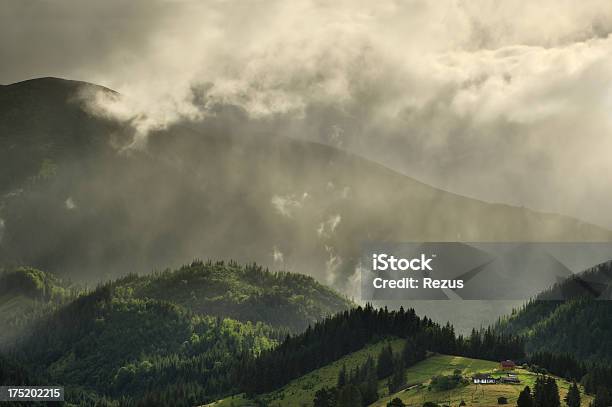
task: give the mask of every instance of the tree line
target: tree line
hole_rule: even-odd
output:
[[[546,352],[537,352],[530,356],[529,360],[536,370],[543,367],[542,373],[551,373],[564,378],[570,381],[579,382],[583,385],[585,392],[591,394],[597,394],[602,389],[609,391],[612,387],[612,366],[604,364],[586,362],[577,360],[573,355],[567,353],[557,354]]]
[[[382,348],[375,359],[371,356],[361,365],[349,371],[343,366],[339,372],[336,387],[325,387],[318,390],[315,394],[313,402],[313,407],[354,407],[367,406],[379,399],[378,380],[387,379],[388,393],[394,393],[402,389],[406,384],[406,368],[424,359],[426,355],[426,349],[423,343],[419,344],[407,337],[400,352],[394,353],[390,343]]]
[[[245,357],[239,369],[241,373],[240,388],[249,395],[269,392],[286,384],[291,380],[330,363],[371,343],[387,337],[409,338],[415,345],[415,349],[424,348],[434,352],[474,357],[498,361],[504,359],[521,359],[525,357],[522,339],[513,336],[494,333],[492,329],[473,331],[469,338],[456,335],[453,327],[449,323],[441,325],[426,317],[419,318],[413,309],[389,310],[385,308],[376,309],[368,303],[365,307],[359,307],[331,316],[309,328],[302,334],[287,337],[282,344],[255,357]]]

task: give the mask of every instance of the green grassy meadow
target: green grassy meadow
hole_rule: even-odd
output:
[[[441,405],[458,406],[462,400],[469,406],[497,406],[498,397],[506,397],[510,406],[515,405],[520,393],[527,384],[533,390],[537,374],[521,368],[510,371],[498,371],[499,363],[475,359],[444,355],[436,355],[407,369],[408,383],[420,382],[420,385],[412,387],[394,394],[381,397],[377,402],[373,403],[372,407],[384,407],[391,399],[398,397],[408,406],[422,406],[427,400]],[[433,391],[428,388],[429,379],[435,375],[450,374],[456,369],[461,369],[463,377],[469,377],[475,373],[489,373],[494,377],[500,377],[510,373],[516,374],[521,382],[520,384],[503,384],[477,385],[472,383],[447,391]],[[560,390],[561,401],[565,396],[571,383],[557,377],[557,383]],[[592,397],[582,394],[582,405],[587,407],[592,400]]]
[[[270,407],[290,407],[294,406],[299,407],[312,405],[312,401],[316,392],[323,387],[332,387],[336,385],[338,374],[344,364],[348,371],[364,363],[370,355],[375,359],[382,349],[390,342],[394,352],[401,352],[403,344],[403,340],[397,339],[386,341],[381,341],[344,357],[330,364],[309,373],[292,381],[277,391],[268,394],[262,397]],[[240,407],[252,405],[252,402],[241,395],[236,395],[207,405],[207,407]],[[382,380],[378,387],[384,387]]]
[[[429,390],[428,385],[431,378],[437,375],[449,375],[458,369],[465,378],[477,373],[488,373],[497,378],[510,372],[498,370],[499,364],[495,362],[448,355],[432,355],[425,360],[411,367],[406,370],[407,388],[389,396],[385,378],[379,382],[379,400],[370,406],[375,407],[385,407],[392,398],[398,397],[410,406],[420,406],[427,401],[432,401],[441,405],[458,406],[462,400],[469,406],[497,406],[497,399],[502,396],[506,397],[510,406],[515,405],[520,392],[526,384],[533,388],[537,374],[521,368],[515,369],[512,373],[518,375],[521,384],[464,385],[449,391],[437,391]],[[348,371],[364,362],[370,355],[376,358],[383,346],[390,342],[394,351],[401,352],[402,340],[383,341],[346,356],[335,362],[292,381],[281,389],[261,397],[269,407],[295,407],[312,406],[315,392],[321,388],[335,386],[339,371],[344,364]],[[207,405],[207,407],[243,407],[252,406],[253,402],[242,395],[236,395]],[[565,380],[557,378],[562,400],[571,384]],[[592,397],[582,394],[582,405],[586,407],[592,401]]]

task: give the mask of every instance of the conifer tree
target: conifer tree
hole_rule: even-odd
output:
[[[549,377],[546,381],[545,389],[546,393],[546,403],[545,407],[560,407],[560,400],[558,388],[556,381],[553,377]]]
[[[315,393],[315,397],[313,401],[313,407],[334,407],[336,402],[335,397],[336,390],[332,388],[330,389],[325,387],[320,389]]]
[[[545,380],[544,376],[538,376],[535,383],[533,397],[533,403],[534,407],[548,407],[546,404],[546,399]]]
[[[533,400],[529,386],[525,386],[525,387],[521,392],[517,401],[517,407],[533,407]]]
[[[397,398],[393,398],[387,405],[387,407],[404,407],[406,406],[401,399]]]
[[[338,400],[336,406],[339,407],[359,407],[363,405],[362,401],[362,397],[358,387],[352,384],[348,384],[339,390]]]
[[[346,385],[347,381],[346,365],[344,363],[343,365],[339,372],[337,381],[337,385],[338,389],[340,389]]]
[[[399,357],[395,359],[393,373],[388,382],[389,394],[394,393],[400,390],[402,386],[406,383],[406,378],[403,358]]]
[[[580,407],[581,398],[580,397],[580,392],[576,382],[573,382],[569,389],[567,394],[565,398],[566,404],[567,402],[568,407]]]
[[[600,386],[596,394],[596,396],[593,402],[592,406],[595,407],[607,407],[611,405],[612,405],[612,395],[608,389],[602,386]]]
[[[393,352],[390,344],[383,348],[379,354],[377,364],[377,375],[380,380],[389,376],[393,373]]]

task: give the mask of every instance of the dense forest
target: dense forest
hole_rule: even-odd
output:
[[[245,322],[261,322],[293,332],[299,332],[323,317],[353,307],[352,302],[333,290],[319,283],[311,277],[287,272],[271,272],[256,264],[240,265],[232,261],[228,262],[195,261],[176,270],[167,270],[143,276],[132,274],[107,284],[118,295],[138,299],[154,299],[180,305],[196,313],[230,318]],[[0,273],[0,318],[8,318],[8,307],[2,306],[10,301],[29,300],[29,306],[60,305],[87,293],[87,289],[61,280],[53,274],[29,267],[19,267]],[[23,320],[25,312],[19,307],[19,321]]]
[[[81,404],[98,402],[103,397],[130,405],[138,401],[148,406],[155,400],[163,405],[172,402],[187,405],[206,401],[237,390],[239,361],[255,357],[263,351],[272,348],[290,333],[302,329],[317,320],[351,306],[350,302],[310,277],[287,273],[272,273],[254,264],[243,266],[233,263],[196,261],[175,271],[168,270],[141,277],[132,275],[102,285],[92,291],[64,288],[52,274],[29,268],[19,268],[3,274],[0,307],[27,299],[34,304],[48,304],[30,318],[29,331],[0,362],[0,383],[13,383],[16,377],[21,382],[63,383],[71,389],[67,396]]]
[[[153,298],[183,306],[196,313],[230,318],[245,322],[262,322],[275,327],[288,329],[293,332],[300,332],[323,317],[352,307],[353,303],[333,290],[319,283],[311,277],[299,274],[286,272],[272,272],[256,264],[240,265],[235,262],[195,261],[176,270],[167,270],[144,276],[131,275],[116,281],[111,286],[118,292],[128,293],[133,298]]]
[[[193,399],[186,397],[185,403],[206,400],[206,396],[218,395],[231,389],[234,381],[230,375],[238,355],[250,352],[255,354],[273,346],[276,340],[273,329],[263,324],[242,323],[234,320],[195,314],[181,306],[160,300],[128,298],[116,293],[111,286],[106,285],[87,296],[81,297],[64,308],[39,322],[34,334],[22,342],[14,354],[35,376],[44,378],[46,382],[76,386],[116,397],[123,396],[141,397],[150,392],[169,392],[178,384],[194,387]]]
[[[525,340],[532,340],[527,333],[519,330],[513,335],[510,324],[540,315],[526,310],[564,307],[550,301],[532,301],[520,312],[493,328],[473,330],[469,336],[456,335],[453,325],[437,323],[426,317],[418,317],[413,309],[392,310],[370,306],[349,308],[350,302],[308,277],[286,273],[273,273],[256,265],[241,266],[235,263],[195,261],[174,271],[167,270],[146,276],[131,275],[102,285],[91,291],[76,288],[52,275],[32,268],[20,268],[3,273],[0,306],[25,298],[35,304],[42,304],[29,320],[30,333],[0,357],[0,384],[58,383],[67,386],[66,399],[81,405],[138,406],[191,405],[205,403],[226,395],[242,392],[256,396],[279,388],[292,380],[385,338],[404,338],[403,351],[394,353],[389,346],[359,367],[341,374],[336,387],[323,389],[317,395],[317,403],[368,403],[378,398],[374,382],[385,379],[391,392],[405,385],[404,369],[423,359],[429,351],[497,361],[507,359],[528,363],[545,374],[554,374],[582,384],[588,393],[606,396],[612,377],[611,365],[578,358],[569,353],[525,352]],[[598,309],[590,303],[609,303],[577,295],[565,304],[587,304],[589,310]],[[436,378],[431,384],[443,388],[454,384],[452,376]],[[597,276],[606,275],[609,269],[602,266],[593,271]]]
[[[496,334],[490,329],[479,332],[474,331],[469,339],[456,335],[451,324],[440,325],[427,318],[419,318],[412,309],[391,311],[386,308],[376,309],[369,304],[336,315],[316,324],[301,334],[286,338],[282,344],[252,360],[244,360],[241,383],[243,390],[251,394],[263,393],[282,386],[291,380],[361,348],[367,343],[391,336],[411,339],[415,344],[415,350],[426,348],[431,351],[469,356],[476,356],[483,359],[495,360],[524,358],[523,343],[519,337]]]
[[[612,366],[605,362],[587,362],[577,359],[570,354],[558,354],[547,352],[540,352],[530,355],[529,361],[532,365],[543,368],[542,373],[551,373],[571,381],[579,382],[583,385],[586,392],[592,394],[596,394],[600,388],[604,388],[612,390]]]
[[[81,289],[70,283],[62,280],[52,274],[28,267],[20,267],[10,270],[0,271],[0,326],[4,327],[0,331],[0,351],[9,346],[30,330],[33,323],[43,316],[48,314],[74,299],[79,295]]]
[[[557,353],[569,353],[583,361],[612,363],[612,300],[612,262],[606,262],[554,286],[526,304],[510,316],[499,321],[495,328],[496,332],[525,336],[527,353],[546,351]],[[561,296],[568,299],[564,301],[554,300]]]
[[[522,357],[522,343],[516,338],[493,334],[490,330],[472,334],[472,338],[457,337],[451,324],[439,325],[427,318],[419,318],[413,310],[375,309],[370,305],[341,312],[317,322],[300,334],[293,334],[281,325],[277,327],[259,322],[255,323],[197,313],[183,305],[145,295],[159,290],[167,297],[174,295],[168,287],[174,276],[170,271],[148,277],[130,276],[101,286],[89,293],[84,293],[60,308],[43,316],[35,323],[33,334],[21,341],[0,363],[0,383],[33,383],[41,380],[46,383],[60,383],[68,387],[67,397],[73,402],[85,405],[104,402],[113,405],[188,405],[207,402],[224,395],[242,391],[261,393],[278,387],[294,378],[386,337],[406,337],[406,348],[402,355],[382,355],[376,362],[376,378],[390,377],[390,387],[398,387],[402,378],[392,374],[423,358],[427,350],[468,355],[479,350],[481,345],[468,346],[474,338],[490,347],[485,357],[493,359]],[[196,262],[175,272],[182,280],[191,274],[205,276],[197,271],[239,266]],[[299,276],[272,275],[256,267],[245,267],[242,272],[250,275],[246,280],[271,279],[303,281]],[[352,372],[346,383],[358,382],[369,375],[373,365],[368,365],[358,373]]]

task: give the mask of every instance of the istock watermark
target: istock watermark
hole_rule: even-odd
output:
[[[495,243],[465,242],[375,243],[371,242],[363,245],[359,268],[361,275],[362,300],[462,300],[523,300],[535,298],[543,300],[563,300],[577,296],[589,296],[598,300],[612,300],[611,277],[602,265],[612,260],[612,243],[606,242],[571,243],[513,242]]]

